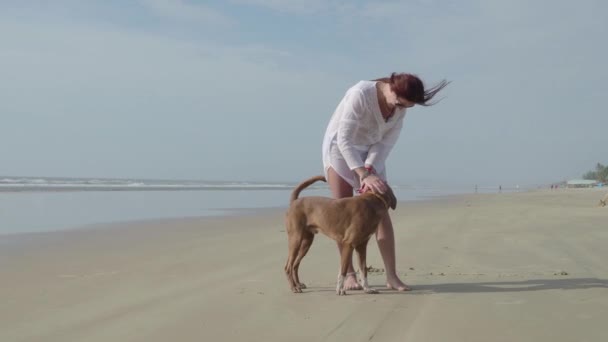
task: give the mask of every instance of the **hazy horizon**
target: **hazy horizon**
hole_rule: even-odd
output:
[[[92,180],[105,181],[134,181],[157,182],[188,182],[214,184],[224,184],[228,183],[275,184],[289,185],[297,184],[305,179],[291,180],[287,179],[283,180],[274,179],[270,180],[222,179],[217,179],[211,180],[200,178],[191,178],[187,179],[179,178],[158,178],[136,177],[94,177],[88,176],[84,177],[76,176],[54,176],[34,175],[30,176],[10,175],[0,175],[0,191],[3,185],[14,183],[25,184],[40,184],[35,181],[50,180],[64,180],[68,181],[66,184],[71,184],[69,181],[77,180],[88,181]],[[454,181],[441,183],[431,179],[418,179],[405,182],[391,182],[392,186],[435,187],[449,187],[470,188],[469,190],[473,190],[476,186],[482,188],[492,188],[501,186],[505,189],[517,189],[515,188],[528,189],[546,186],[550,184],[555,184],[564,183],[571,179],[564,179],[559,181],[551,182],[523,184],[499,183],[480,183],[462,182]],[[583,177],[574,177],[573,179],[583,179]],[[151,187],[155,184],[151,182]],[[31,182],[25,182],[26,179]],[[320,186],[324,186],[323,182]]]
[[[329,118],[346,90],[359,80],[372,79],[402,71],[418,74],[429,86],[445,78],[453,82],[441,93],[442,101],[433,107],[408,109],[402,134],[387,162],[389,181],[399,184],[541,185],[580,177],[599,163],[608,164],[608,119],[602,101],[606,93],[608,47],[601,43],[608,32],[608,3],[590,0],[575,3],[564,1],[453,1],[237,0],[200,2],[183,0],[91,1],[8,1],[0,2],[0,175],[19,177],[113,178],[296,182],[322,172],[321,141]]]

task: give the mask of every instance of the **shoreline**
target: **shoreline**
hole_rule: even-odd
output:
[[[123,220],[119,219],[73,225],[58,228],[49,230],[29,230],[21,232],[18,231],[0,232],[0,246],[4,240],[15,239],[22,235],[42,235],[60,233],[78,232],[83,230],[111,228],[115,227],[136,226],[147,224],[153,225],[158,224],[185,221],[199,221],[203,222],[208,219],[228,219],[234,217],[243,217],[275,214],[283,211],[287,209],[287,205],[283,206],[251,207],[213,208],[205,209],[209,214],[202,215],[180,216],[173,216],[153,218],[139,218]],[[430,195],[419,197],[414,199],[398,200],[400,206],[421,202],[465,199],[474,196],[489,196],[506,194],[562,191],[605,191],[605,189],[597,188],[591,189],[560,189],[556,190],[540,189],[521,189],[517,191],[504,191],[503,193],[493,192],[467,193],[461,193]],[[54,191],[43,191],[52,193]]]
[[[229,220],[235,218],[245,219],[271,215],[275,216],[283,213],[287,208],[287,206],[268,206],[270,207],[249,208],[245,207],[241,208],[236,207],[232,208],[208,209],[211,214],[174,217],[147,218],[124,220],[113,220],[101,222],[84,224],[52,230],[13,232],[0,233],[0,246],[7,243],[8,240],[18,240],[22,237],[31,236],[46,236],[54,234],[79,233],[92,230],[111,230],[146,226],[149,225],[154,226],[187,223],[197,223],[205,225],[206,221]],[[571,193],[583,192],[600,193],[608,191],[608,189],[598,188],[574,188],[570,189],[560,189],[556,190],[542,189],[534,189],[522,190],[514,192],[492,193],[465,193],[434,195],[407,200],[398,200],[398,207],[406,206],[411,207],[417,203],[423,205],[429,202],[439,203],[443,201],[448,201],[469,200],[473,198],[477,198],[515,194],[536,193],[573,192]],[[602,195],[597,195],[600,200]]]
[[[266,191],[262,190],[223,191],[219,190],[203,191],[77,191],[70,192],[62,191],[0,193],[0,205],[5,213],[4,223],[0,229],[0,236],[31,232],[39,232],[71,230],[106,224],[171,219],[226,216],[254,214],[269,208],[286,208],[291,189],[275,190]],[[461,192],[450,192],[453,190],[418,190],[400,189],[395,192],[399,200],[408,202],[438,197]],[[329,196],[328,189],[310,188],[303,196]]]

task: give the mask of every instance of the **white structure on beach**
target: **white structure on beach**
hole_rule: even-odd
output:
[[[593,187],[597,186],[598,182],[599,181],[593,180],[573,179],[575,180],[571,180],[567,181],[567,187],[570,188],[582,188]]]

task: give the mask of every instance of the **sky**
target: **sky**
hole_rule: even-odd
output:
[[[1,0],[0,5],[0,176],[88,177],[268,181],[299,181],[322,172],[321,145],[327,122],[347,89],[359,81],[387,76],[392,72],[416,73],[429,87],[445,78],[452,83],[441,92],[441,102],[431,107],[415,107],[407,111],[403,131],[387,162],[389,183],[428,185],[533,186],[580,177],[599,163],[608,164],[608,116],[605,109],[608,90],[607,2],[599,0],[406,0],[402,1],[324,0],[228,0],[218,1],[168,0],[51,1]]]

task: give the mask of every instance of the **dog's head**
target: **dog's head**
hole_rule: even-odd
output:
[[[376,195],[380,196],[388,207],[394,210],[396,209],[397,201],[392,189],[387,184],[387,190],[383,193],[377,193]]]

